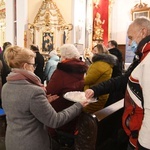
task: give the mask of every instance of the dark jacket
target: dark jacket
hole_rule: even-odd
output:
[[[94,97],[96,97],[100,95],[110,93],[110,92],[121,91],[123,93],[124,93],[122,97],[123,99],[126,90],[126,86],[128,81],[128,78],[135,67],[138,65],[139,61],[138,59],[136,60],[132,63],[128,69],[123,75],[115,77],[116,78],[112,78],[107,81],[101,83],[95,86],[91,87],[91,88],[94,92]]]
[[[58,63],[57,68],[54,72],[46,88],[47,90],[47,94],[56,94],[60,97],[59,98],[51,103],[51,104],[57,112],[58,112],[72,105],[74,103],[63,98],[63,96],[66,92],[73,91],[83,91],[84,84],[84,80],[83,77],[87,70],[87,68],[86,64],[82,61],[76,59],[72,59],[62,62]],[[74,133],[76,120],[75,118],[74,120],[67,124],[61,128],[58,128],[66,132],[70,133]]]
[[[123,61],[122,58],[122,54],[119,49],[115,48],[111,48],[113,49],[109,49],[110,54],[111,54],[117,57],[116,64],[117,65],[114,65],[112,74],[112,78],[122,75],[122,64],[123,66],[122,61]],[[116,92],[109,93],[109,96],[105,105],[105,107],[106,107],[115,102],[119,100],[120,100],[123,95],[123,93],[119,91],[114,91]]]
[[[113,49],[109,49],[110,54],[115,55],[118,59],[117,65],[115,66],[114,66],[113,70],[112,77],[116,77],[117,76],[122,75],[122,69],[123,67],[122,60],[123,62],[122,58],[122,54],[119,49],[115,48],[111,48]]]
[[[116,77],[117,78],[112,78],[109,80],[91,88],[92,89],[94,90],[94,95],[95,97],[100,95],[115,91],[119,91],[121,90],[124,94],[124,96],[121,98],[125,97],[125,92],[127,88],[126,88],[128,83],[128,85],[129,89],[133,90],[132,87],[129,86],[133,84],[130,83],[129,77],[132,72],[135,68],[142,60],[145,55],[145,51],[143,47],[150,41],[150,36],[148,36],[145,38],[139,43],[136,54],[138,54],[134,57],[134,61],[133,62],[125,73],[124,75]],[[126,112],[127,108],[131,106],[136,105],[134,101],[131,101],[131,97],[130,100],[130,104],[128,100],[128,104],[126,98],[130,97],[126,94],[128,94],[128,89],[126,93],[125,104],[125,108],[124,115]],[[134,114],[138,115],[136,116],[141,115],[142,111],[139,112]],[[138,135],[137,134],[135,138],[134,136],[134,139],[137,139]],[[146,52],[147,53],[149,52],[149,48]],[[141,97],[137,97],[141,99],[143,98]],[[131,133],[131,138],[133,138],[132,135]],[[135,95],[136,94],[135,92],[137,91],[134,91]],[[140,144],[139,147],[142,147]],[[138,144],[133,143],[136,145]],[[133,114],[132,114],[133,116],[135,115]],[[142,120],[138,121],[141,122],[141,121]],[[136,123],[135,126],[137,126]],[[124,123],[123,125],[125,126]],[[142,94],[141,96],[143,96]],[[135,109],[134,110],[135,112]],[[124,119],[125,121],[125,118]]]
[[[6,78],[8,74],[9,74],[11,70],[6,63],[3,57],[4,57],[4,52],[1,52],[0,55],[0,59],[2,62],[2,69],[1,74],[2,80],[2,84],[3,86],[6,82]]]
[[[38,52],[36,52],[36,56],[35,60],[36,68],[34,72],[41,80],[42,84],[44,81],[44,69],[43,71],[44,65],[44,59],[43,55]]]
[[[100,95],[105,94],[112,92],[120,91],[124,93],[122,99],[125,95],[126,87],[127,86],[128,78],[129,77],[131,73],[134,69],[139,63],[142,56],[141,49],[145,44],[146,43],[149,41],[150,41],[150,36],[149,36],[145,38],[139,43],[136,54],[133,60],[133,63],[132,63],[124,74],[120,76],[118,76],[114,78],[112,78],[107,81],[101,83],[96,86],[91,87],[94,91],[94,96],[96,97]]]

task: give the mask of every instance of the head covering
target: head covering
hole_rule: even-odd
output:
[[[53,50],[49,53],[50,57],[57,55],[57,51],[55,50]]]

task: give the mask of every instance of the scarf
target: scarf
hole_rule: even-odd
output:
[[[41,82],[40,78],[33,73],[29,71],[22,69],[18,69],[14,68],[16,69],[12,69],[10,73],[7,77],[6,80],[9,81],[13,81],[24,80],[28,81],[28,82],[38,86],[41,87],[46,93],[46,88],[44,86]]]

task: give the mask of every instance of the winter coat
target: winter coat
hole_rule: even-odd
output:
[[[150,70],[149,72],[150,64],[150,35],[149,37],[149,42],[145,43],[144,47],[141,48],[142,57],[141,57],[139,65],[133,70],[129,78],[129,80],[127,86],[127,90],[125,96],[125,108],[123,116],[123,126],[125,131],[129,137],[130,144],[131,142],[136,148],[137,146],[137,140],[139,141],[140,145],[141,145],[145,148],[150,149],[150,144],[148,139],[150,139],[150,123],[149,125],[150,119],[150,102],[149,98],[150,90]]]
[[[118,90],[122,90],[127,93],[125,95],[124,93],[125,99],[125,107],[122,120],[123,126],[125,131],[129,137],[130,144],[131,142],[135,147],[146,149],[150,149],[149,138],[150,140],[150,127],[149,123],[150,109],[149,99],[150,87],[149,78],[150,56],[150,36],[148,36],[145,38],[139,43],[136,54],[137,54],[133,62],[125,73],[124,75],[113,78],[96,86],[92,87],[94,91],[94,96],[104,94]],[[139,145],[137,142],[138,139]]]
[[[57,66],[57,65],[60,60],[59,56],[55,55],[53,56],[51,56],[49,60],[47,62],[45,68],[44,74],[44,78],[45,78],[47,82],[49,81],[54,71],[56,70]]]
[[[44,65],[44,59],[43,55],[38,52],[36,52],[36,56],[35,61],[36,67],[34,73],[40,78],[42,83],[44,82],[44,71],[43,73]]]
[[[0,54],[0,59],[2,62],[1,76],[2,78],[2,84],[3,86],[6,82],[6,78],[8,74],[9,74],[11,70],[8,66],[5,60],[4,59],[4,52],[3,50]]]
[[[118,60],[117,61],[117,65],[113,67],[113,70],[112,77],[116,77],[117,76],[122,75],[123,64],[122,60],[123,62],[122,58],[122,54],[119,49],[115,48],[111,48],[113,49],[109,49],[110,54],[111,54],[116,56]]]
[[[112,79],[114,77],[116,77],[122,75],[123,71],[123,65],[122,54],[119,49],[115,48],[111,48],[113,49],[109,49],[109,51],[111,54],[116,56],[117,58],[117,65],[113,67]],[[105,105],[105,107],[106,107],[112,104],[113,103],[117,102],[119,100],[123,97],[123,95],[122,91],[114,91],[116,92],[109,93],[109,96],[107,101]]]
[[[84,85],[85,83],[84,90],[85,90],[97,84],[107,80],[111,78],[112,74],[112,72],[113,68],[116,63],[117,59],[116,57],[110,54],[96,54],[92,59],[93,63],[89,66],[87,73],[84,79]],[[103,108],[107,100],[109,95],[107,93],[106,95],[102,95],[98,97],[98,102],[89,104],[89,105],[84,108],[85,111],[91,113],[93,113]]]
[[[70,101],[69,101],[64,98],[63,97],[66,92],[73,91],[83,91],[84,83],[84,79],[83,77],[87,70],[87,65],[82,61],[75,59],[71,59],[63,62],[59,62],[57,66],[57,68],[54,72],[46,88],[47,90],[47,94],[56,94],[60,97],[58,99],[51,103],[51,104],[56,111],[58,112],[72,105],[74,103]],[[73,134],[75,129],[76,123],[76,119],[73,119],[75,120],[58,129],[66,132],[71,133]]]
[[[55,128],[57,128],[69,121],[76,116],[81,113],[82,109],[81,103],[77,103],[69,108],[69,109],[63,111],[59,113],[56,113],[52,106],[49,103],[46,97],[46,94],[44,90],[40,87],[31,83],[30,83],[26,80],[19,80],[17,81],[10,81],[5,84],[2,89],[2,101],[3,107],[5,111],[7,119],[6,142],[6,149],[9,150],[50,150],[52,145],[50,145],[50,141],[48,133],[44,125]]]

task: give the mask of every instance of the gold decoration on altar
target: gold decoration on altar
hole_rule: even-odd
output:
[[[2,0],[0,3],[0,20],[7,18],[6,17],[5,6],[5,2]]]
[[[43,32],[47,32],[50,33],[51,36],[57,36],[57,33],[61,31],[65,32],[65,40],[68,40],[69,31],[73,29],[73,25],[71,24],[67,24],[64,19],[58,8],[55,3],[51,0],[43,0],[42,4],[35,18],[33,23],[32,24],[30,23],[28,24],[28,28],[30,32],[31,36],[30,37],[30,41],[31,39],[32,43],[35,43],[35,39],[34,35],[35,31],[39,31],[38,32],[42,29]],[[60,38],[59,40],[61,40]]]
[[[6,17],[6,13],[5,4],[4,0],[1,0],[0,5],[0,38],[1,36],[0,41],[0,45],[2,45],[3,44],[5,40],[5,36],[6,24],[6,19],[5,21]]]
[[[100,13],[97,12],[94,20],[94,29],[93,40],[102,40],[103,38],[104,28],[103,30],[102,26],[105,22],[105,20],[101,20],[101,16]]]
[[[143,10],[147,9],[147,4],[146,3],[142,3],[141,0],[140,1],[140,3],[136,4],[132,10],[133,10],[136,11],[134,10],[140,11],[138,10],[145,9]]]

